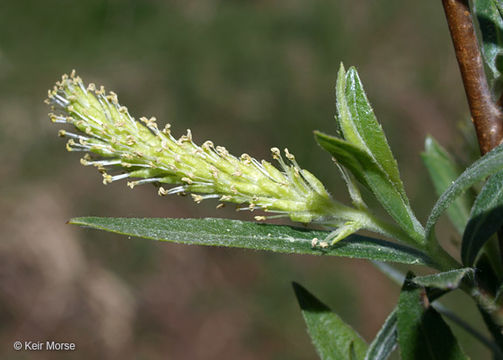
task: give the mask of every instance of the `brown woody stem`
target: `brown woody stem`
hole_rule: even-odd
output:
[[[457,59],[460,69],[465,90],[469,105],[472,118],[476,131],[481,153],[485,154],[493,148],[500,144],[503,137],[503,113],[498,103],[494,100],[485,75],[483,62],[471,14],[470,13],[467,0],[442,0],[447,20],[454,46]]]
[[[494,99],[485,74],[483,62],[472,18],[467,0],[442,0],[446,16],[462,78],[472,118],[476,131],[480,150],[483,155],[501,143],[503,138],[503,119],[502,102]],[[503,327],[500,322],[496,321],[497,316],[492,312],[491,319],[485,319],[496,340],[500,339]],[[499,230],[498,236],[500,249],[500,256],[503,256],[503,229]]]

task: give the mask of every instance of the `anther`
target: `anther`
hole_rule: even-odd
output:
[[[241,155],[240,159],[243,163],[245,165],[249,165],[252,161],[252,160],[251,156],[245,153]]]
[[[168,124],[166,124],[162,131],[164,134],[168,135],[170,134],[170,130],[171,126],[168,122]]]
[[[211,174],[215,179],[218,178],[218,172],[216,168],[212,165],[210,165],[209,168]]]
[[[229,153],[226,148],[221,146],[217,146],[216,148],[216,152],[219,153],[217,154],[224,158],[228,156],[229,154]]]
[[[288,159],[292,161],[295,160],[295,156],[289,152],[288,148],[286,148],[284,149],[285,155]]]
[[[213,148],[214,146],[213,142],[208,140],[204,142],[201,147],[205,150],[209,150]]]
[[[180,179],[190,185],[191,184],[194,182],[189,178],[187,177],[183,177]]]
[[[111,101],[114,105],[117,105],[118,103],[118,97],[116,93],[112,91],[110,91],[108,97],[107,95],[107,99]]]
[[[204,199],[203,196],[196,194],[191,194],[192,197],[195,202],[199,204]]]
[[[126,138],[126,144],[130,146],[134,145],[135,143],[136,145],[136,141],[133,136],[129,135],[127,135]]]
[[[103,178],[103,184],[106,185],[112,182],[113,180],[112,176],[106,173],[104,173],[102,174]]]
[[[187,129],[187,132],[186,137],[187,141],[192,142],[192,134],[190,129]]]
[[[279,149],[277,147],[273,147],[272,149],[271,147],[271,151],[273,159],[277,160],[279,159],[281,154]]]

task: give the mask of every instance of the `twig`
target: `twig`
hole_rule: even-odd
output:
[[[503,138],[503,113],[491,94],[485,73],[481,54],[479,48],[477,38],[467,0],[442,0],[447,20],[454,46],[457,59],[460,69],[465,90],[469,105],[472,118],[477,134],[480,150],[483,155],[499,144]]]
[[[469,10],[468,0],[442,0],[457,59],[469,105],[472,118],[476,131],[480,150],[483,155],[501,143],[503,138],[503,123],[502,100],[496,101],[493,97],[490,89],[487,80],[472,17]],[[503,229],[499,229],[498,236],[500,248],[500,256],[503,256]],[[501,326],[495,325],[501,332]]]

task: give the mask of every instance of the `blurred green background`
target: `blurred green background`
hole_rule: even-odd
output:
[[[0,357],[13,359],[94,358],[177,359],[316,359],[289,283],[296,280],[310,289],[370,341],[396,302],[399,290],[367,262],[334,258],[291,256],[237,250],[180,246],[122,237],[65,225],[69,218],[76,216],[196,217],[221,216],[251,220],[252,214],[216,209],[211,201],[196,206],[190,199],[179,197],[159,198],[154,188],[146,185],[131,191],[124,182],[102,186],[100,173],[80,165],[78,154],[66,153],[63,140],[56,137],[59,127],[50,123],[44,101],[48,90],[61,75],[75,69],[86,82],[97,82],[118,93],[120,100],[134,116],[156,116],[161,124],[169,121],[176,137],[190,127],[198,144],[209,138],[236,154],[246,152],[258,158],[268,158],[271,146],[289,147],[301,165],[316,174],[338,199],[346,199],[346,191],[328,155],[313,142],[312,129],[334,132],[334,86],[339,62],[357,66],[379,119],[396,154],[409,196],[423,222],[436,198],[419,157],[426,133],[434,135],[442,144],[464,154],[455,125],[466,118],[467,109],[440,1],[300,0],[176,0],[0,1]],[[51,340],[76,342],[77,350],[73,354],[15,352],[11,347],[14,340]],[[470,320],[479,322],[476,312],[462,295],[450,301]],[[453,325],[469,352],[483,358],[484,350]],[[452,229],[446,225],[440,230],[446,239],[452,237]]]

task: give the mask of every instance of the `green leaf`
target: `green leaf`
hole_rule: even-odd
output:
[[[501,0],[478,0],[472,2],[473,10],[478,22],[481,36],[482,44],[481,48],[484,61],[489,71],[488,77],[494,92],[497,97],[499,96],[503,63],[502,64],[503,48],[503,21],[501,13]]]
[[[470,219],[463,236],[461,255],[462,260],[465,265],[471,266],[474,262],[479,252],[488,239],[495,233],[496,233],[503,224],[503,171],[500,171],[489,178],[476,199],[470,215]]]
[[[422,155],[422,159],[426,167],[433,182],[436,191],[439,196],[444,192],[461,173],[461,171],[451,158],[446,150],[437,143],[433,137],[427,136],[425,143],[425,151]],[[462,234],[468,221],[472,200],[470,196],[466,193],[460,197],[446,210],[451,221],[460,234]]]
[[[399,191],[390,180],[389,178],[368,154],[367,152],[345,140],[315,131],[315,135],[316,141],[336,159],[341,164],[354,174],[357,179],[373,191],[376,197],[387,211],[400,226],[412,237],[419,243],[423,241],[423,231],[421,226],[415,217],[407,202],[404,200]]]
[[[461,349],[456,339],[448,326],[442,318],[434,308],[430,306],[425,289],[415,284],[411,281],[412,276],[409,274],[404,284],[399,298],[398,309],[398,337],[400,346],[400,350],[402,359],[413,360],[415,359],[420,360],[426,359],[433,360],[453,360],[468,359]]]
[[[503,169],[503,145],[500,145],[489,152],[466,169],[447,189],[440,197],[434,206],[428,219],[426,227],[426,237],[429,241],[433,241],[434,235],[434,227],[442,213],[455,201],[457,197],[461,195],[469,188],[486,177],[495,173]]]
[[[372,158],[374,162],[382,171],[397,190],[405,202],[408,204],[408,199],[405,193],[396,161],[393,156],[382,128],[375,116],[372,108],[367,98],[360,79],[355,68],[351,67],[346,74],[342,63],[338,75],[337,86],[337,107],[339,114],[339,124],[345,140],[359,147],[366,152]]]
[[[315,238],[322,240],[331,232],[284,226],[240,221],[236,220],[209,218],[205,219],[129,218],[80,217],[72,219],[69,223],[136,237],[192,245],[223,246],[260,250],[267,250],[275,252],[301,254],[340,256],[410,264],[431,265],[432,261],[423,253],[415,249],[386,241],[358,235],[351,235],[334,245],[324,249],[319,246],[313,247],[311,242]]]
[[[379,332],[370,345],[365,356],[365,360],[386,360],[396,348],[398,340],[397,335],[397,309],[395,308],[390,314],[384,323]]]
[[[293,287],[303,315],[309,334],[318,354],[322,360],[339,360],[364,359],[367,348],[367,345],[357,332],[348,325],[336,314],[299,284],[294,282]]]
[[[338,115],[338,124],[345,140],[367,154],[373,164],[379,170],[374,174],[379,174],[378,184],[370,181],[365,175],[367,168],[363,166],[363,175],[361,170],[354,174],[358,180],[365,179],[362,183],[369,187],[391,216],[416,239],[422,239],[424,233],[422,227],[413,214],[401,180],[397,164],[389,146],[381,125],[377,121],[372,108],[367,98],[356,69],[352,66],[346,74],[343,64],[341,64],[337,79],[336,92]],[[389,188],[394,188],[390,193]],[[349,171],[353,170],[348,166]]]
[[[462,268],[444,272],[438,273],[430,275],[415,277],[412,281],[416,284],[425,287],[433,287],[438,289],[447,290],[452,290],[458,288],[462,281],[465,277],[474,274],[474,269],[470,268]]]
[[[314,131],[315,138],[319,145],[331,154],[337,162],[349,170],[361,184],[371,190],[371,186],[367,182],[365,174],[365,165],[369,167],[373,172],[380,173],[379,169],[372,160],[369,155],[358,147],[344,140],[318,131]]]

